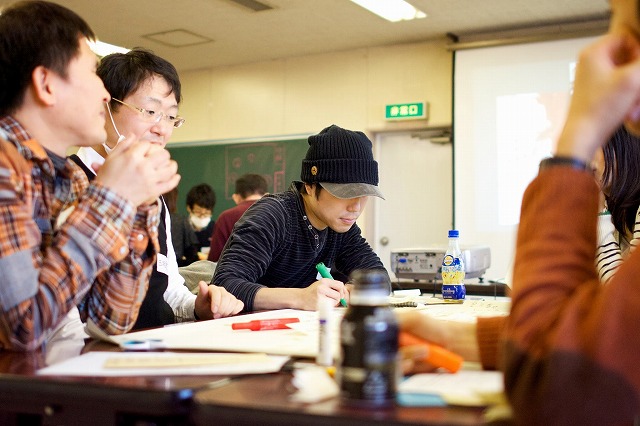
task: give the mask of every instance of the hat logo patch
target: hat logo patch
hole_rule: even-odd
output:
[[[317,166],[312,166],[311,169],[311,174],[314,176],[318,174],[318,170]]]

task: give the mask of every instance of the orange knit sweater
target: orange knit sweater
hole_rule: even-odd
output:
[[[501,316],[499,317],[479,317],[477,320],[476,336],[479,350],[480,359],[483,369],[488,370],[494,370],[498,368],[500,364],[500,342],[501,334],[506,323],[507,317]]]
[[[507,320],[504,336],[506,340],[502,353],[506,392],[512,405],[516,421],[523,424],[611,424],[630,423],[640,411],[640,334],[637,329],[640,319],[640,250],[635,251],[622,265],[607,286],[600,285],[594,264],[598,199],[598,189],[592,175],[565,166],[543,170],[525,192],[517,241],[511,314]]]

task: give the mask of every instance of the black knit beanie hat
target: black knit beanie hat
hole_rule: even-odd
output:
[[[309,147],[305,158],[302,163],[301,180],[307,183],[319,183],[335,197],[345,199],[367,196],[375,196],[385,199],[378,187],[378,164],[373,158],[372,143],[363,132],[347,130],[335,125],[331,125],[319,133],[308,138]]]

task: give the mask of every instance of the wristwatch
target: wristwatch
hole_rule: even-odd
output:
[[[552,167],[560,166],[569,167],[580,170],[588,171],[592,171],[592,167],[586,162],[582,160],[575,158],[571,157],[553,156],[555,157],[544,158],[540,163],[539,167],[539,171]]]

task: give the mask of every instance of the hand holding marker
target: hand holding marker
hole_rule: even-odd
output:
[[[333,279],[329,271],[322,261],[316,265],[317,272],[318,271],[323,278]],[[341,297],[340,302],[340,303],[343,307],[347,307],[347,303],[345,299]]]
[[[431,343],[405,331],[401,331],[399,335],[399,346],[421,346],[426,348],[427,355],[421,360],[424,362],[430,364],[435,367],[440,367],[445,369],[452,373],[458,372],[463,362],[463,358],[456,354],[447,350],[440,346]]]

